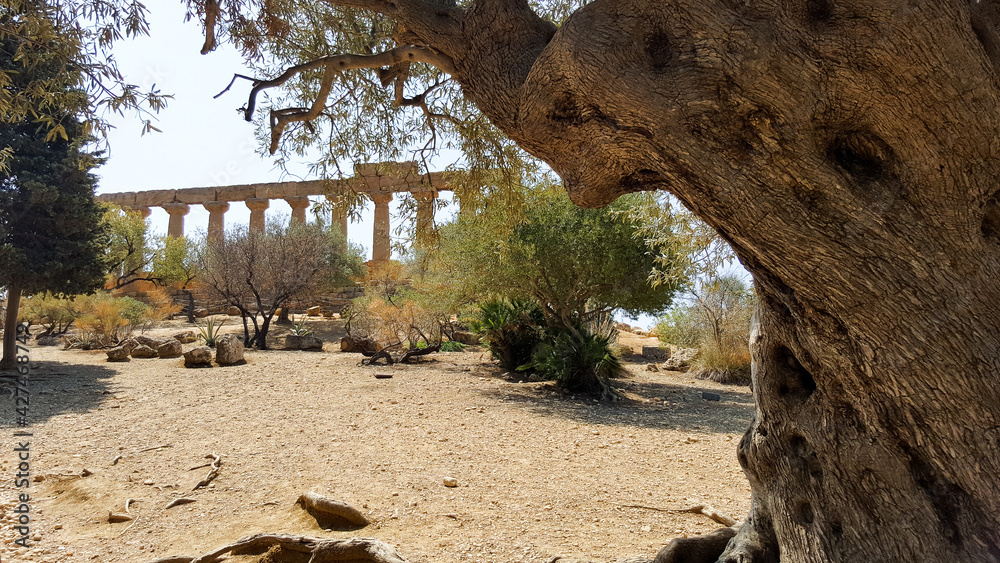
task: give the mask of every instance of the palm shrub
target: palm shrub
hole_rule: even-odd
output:
[[[611,351],[611,345],[616,341],[617,332],[609,322],[593,328],[574,320],[569,326],[550,331],[550,337],[536,346],[531,362],[522,367],[533,369],[539,377],[556,381],[557,385],[571,392],[591,395],[603,400],[614,400],[620,395],[609,385],[609,379],[620,377],[626,372],[619,360]]]
[[[521,299],[499,298],[480,303],[478,319],[472,324],[474,328],[485,334],[492,357],[497,360],[502,368],[512,372],[531,361],[533,351],[543,337],[545,322],[537,303],[531,300]]]

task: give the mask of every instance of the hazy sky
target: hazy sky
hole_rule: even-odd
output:
[[[141,135],[141,122],[131,115],[111,120],[116,126],[110,137],[110,160],[96,172],[101,177],[98,193],[174,188],[203,187],[306,179],[310,177],[283,177],[267,158],[257,153],[252,124],[245,122],[236,110],[246,102],[250,84],[239,80],[229,92],[217,99],[212,98],[226,87],[235,72],[246,73],[240,57],[230,46],[224,44],[208,55],[199,55],[203,39],[201,25],[196,21],[184,22],[185,7],[179,0],[147,0],[151,28],[149,37],[119,43],[114,51],[120,67],[129,82],[145,87],[155,84],[161,92],[175,96],[167,108],[159,113],[154,124],[163,132]],[[360,223],[350,226],[349,239],[366,247],[370,258],[372,230],[372,208],[370,203]],[[208,214],[201,205],[193,205],[185,220],[185,229],[207,229]],[[226,215],[227,224],[249,221],[249,210],[242,204],[234,202]],[[151,217],[153,230],[166,233],[167,215],[162,208],[154,208]],[[283,200],[272,200],[267,214],[290,214],[290,207]],[[302,174],[306,168],[301,167],[295,172]]]

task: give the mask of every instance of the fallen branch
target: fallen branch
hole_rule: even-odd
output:
[[[168,444],[163,444],[156,446],[148,447],[137,451],[136,453],[140,453],[148,451],[162,449],[162,448],[171,447],[171,444],[167,443]]]
[[[214,459],[210,466],[211,468],[207,476],[194,486],[192,490],[196,490],[209,484],[218,475],[221,465],[221,457],[213,452],[213,453],[204,457],[210,459]]]
[[[721,512],[720,512],[710,505],[697,505],[690,508],[681,510],[675,510],[672,512],[680,512],[702,514],[717,522],[726,526],[733,526],[738,522],[731,517]]]
[[[166,505],[164,509],[169,509],[175,506],[177,506],[191,503],[196,502],[196,499],[184,497],[175,499]]]
[[[108,523],[119,523],[123,522],[132,521],[133,517],[127,514],[116,513],[109,511],[108,516]]]
[[[345,561],[360,561],[374,563],[409,563],[395,549],[383,542],[370,538],[323,539],[283,534],[258,534],[245,537],[232,544],[227,545],[199,557],[172,556],[154,560],[149,563],[217,563],[225,554],[238,552],[242,554],[264,552],[274,545],[288,550],[311,555],[310,563],[331,563]]]
[[[366,527],[370,522],[361,512],[344,502],[328,498],[311,492],[303,493],[297,500],[295,504],[299,504],[320,523],[321,527],[327,527],[323,524],[329,524],[334,527],[341,522],[345,522],[352,527]]]

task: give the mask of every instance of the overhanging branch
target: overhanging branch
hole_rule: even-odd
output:
[[[271,137],[270,154],[276,152],[282,132],[289,123],[312,120],[320,115],[332,90],[334,80],[340,72],[352,69],[369,69],[387,67],[394,67],[416,62],[432,65],[444,72],[454,75],[454,65],[452,59],[429,47],[417,45],[405,45],[381,53],[370,55],[343,54],[324,57],[288,68],[285,72],[273,79],[256,81],[250,93],[248,103],[244,111],[244,118],[251,122],[255,108],[257,96],[261,91],[282,85],[295,76],[306,71],[324,69],[319,92],[310,108],[288,108],[272,110],[270,116]]]

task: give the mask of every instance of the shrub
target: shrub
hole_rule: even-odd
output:
[[[659,319],[654,331],[662,344],[672,344],[682,348],[691,348],[699,346],[700,334],[694,312],[691,307],[686,306],[675,308]]]
[[[608,383],[609,379],[622,376],[625,372],[617,357],[609,350],[618,334],[610,324],[592,330],[582,323],[575,323],[570,326],[559,330],[552,338],[541,343],[537,346],[530,363],[523,367],[533,369],[541,378],[553,380],[561,387],[571,392],[592,395],[604,400],[617,398],[618,394]]]
[[[485,334],[492,357],[497,360],[502,368],[512,372],[531,361],[533,351],[543,338],[545,322],[537,304],[533,301],[516,299],[494,299],[480,304],[479,317],[473,327]]]
[[[289,332],[296,336],[308,336],[314,333],[313,329],[307,324],[307,316],[303,314],[297,322],[292,318],[293,325]]]
[[[220,322],[216,322],[213,317],[209,317],[206,321],[206,326],[196,325],[199,331],[199,336],[203,339],[206,346],[211,347],[215,347],[218,337],[222,327],[225,323],[227,319],[224,319]]]
[[[80,312],[72,298],[60,294],[54,296],[50,291],[43,294],[37,294],[22,300],[19,313],[19,320],[31,324],[41,324],[45,329],[42,335],[64,334],[70,326],[79,316]]]
[[[147,323],[169,319],[180,312],[184,306],[175,303],[172,296],[165,289],[159,288],[146,293],[149,306],[144,319]]]
[[[116,344],[130,337],[135,326],[140,325],[148,314],[148,306],[130,297],[115,298],[105,293],[77,297],[77,301],[81,314],[76,323],[81,332],[77,339],[89,343],[89,347],[103,347]]]
[[[445,352],[458,352],[462,351],[466,348],[465,344],[455,341],[448,341],[442,343],[440,351]]]

